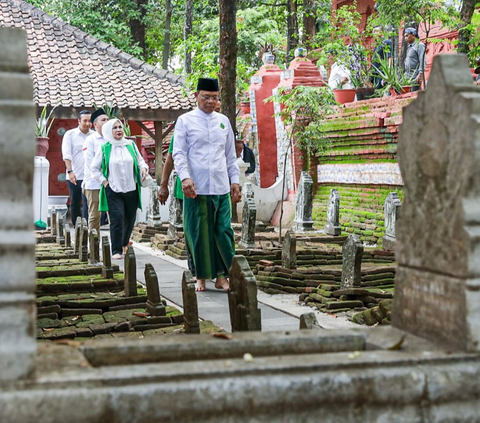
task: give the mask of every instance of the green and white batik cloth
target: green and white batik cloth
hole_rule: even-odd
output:
[[[214,279],[218,277],[227,276],[232,263],[235,250],[235,243],[233,230],[231,226],[231,202],[230,193],[222,195],[198,195],[195,199],[185,198],[183,211],[184,225],[184,231],[187,244],[193,257],[197,279]]]

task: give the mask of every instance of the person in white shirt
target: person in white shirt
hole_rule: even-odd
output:
[[[197,85],[196,97],[198,108],[179,117],[176,124],[174,136],[173,158],[178,175],[182,182],[182,188],[184,195],[184,231],[187,244],[193,257],[197,279],[196,291],[206,290],[206,279],[216,279],[215,288],[228,290],[229,284],[227,277],[233,259],[235,243],[231,222],[231,203],[238,203],[241,199],[239,180],[240,171],[236,161],[235,140],[229,119],[221,113],[214,112],[219,96],[218,79],[208,78],[200,78]]]
[[[113,260],[121,259],[126,252],[135,221],[137,208],[142,208],[141,201],[141,183],[146,178],[148,167],[134,142],[125,138],[122,122],[118,119],[111,119],[102,126],[102,133],[106,142],[95,155],[90,168],[93,178],[101,184],[99,196],[99,211],[109,211],[110,223],[110,236]]]
[[[85,140],[90,133],[91,124],[90,120],[91,112],[83,109],[78,116],[78,127],[65,132],[62,142],[62,156],[66,166],[67,182],[70,195],[70,211],[73,225],[75,225],[77,217],[88,218],[88,212],[87,201],[82,192],[82,183],[84,176],[84,169],[83,146]]]
[[[83,191],[88,203],[88,217],[89,231],[96,229],[99,236],[100,236],[100,225],[101,213],[99,210],[99,201],[100,183],[93,178],[91,174],[90,167],[94,158],[96,153],[100,150],[105,141],[102,135],[102,126],[108,121],[108,117],[103,109],[99,107],[91,116],[91,121],[95,130],[86,139],[83,146],[84,164],[84,170]]]

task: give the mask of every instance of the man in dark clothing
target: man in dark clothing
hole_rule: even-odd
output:
[[[236,148],[236,152],[237,158],[241,158],[244,162],[249,164],[249,168],[245,171],[246,175],[252,174],[255,170],[255,156],[252,150],[247,146],[246,146],[242,140],[237,139],[235,143]]]
[[[371,77],[371,81],[375,89],[379,89],[382,88],[383,82],[379,76],[375,76],[375,69],[381,69],[381,62],[387,59],[389,67],[391,66],[392,62],[392,57],[393,43],[389,39],[384,39],[377,44],[374,50],[372,60],[372,67],[374,76]],[[380,34],[381,30],[380,26],[374,29],[374,34]]]

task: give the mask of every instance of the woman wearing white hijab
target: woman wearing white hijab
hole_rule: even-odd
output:
[[[103,136],[106,142],[96,154],[91,165],[92,176],[101,184],[99,203],[99,211],[108,211],[110,219],[110,233],[112,253],[112,259],[121,259],[127,248],[135,221],[137,208],[141,208],[141,183],[147,175],[148,167],[138,150],[134,142],[125,138],[122,124],[119,119],[112,119],[105,123],[102,129]]]

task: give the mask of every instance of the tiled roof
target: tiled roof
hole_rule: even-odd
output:
[[[27,32],[29,65],[34,87],[34,101],[39,106],[60,104],[65,108],[87,108],[108,103],[124,109],[170,109],[177,110],[194,108],[193,97],[184,97],[182,93],[183,80],[180,76],[152,66],[112,46],[101,41],[21,0],[0,0],[0,26],[24,28]]]

